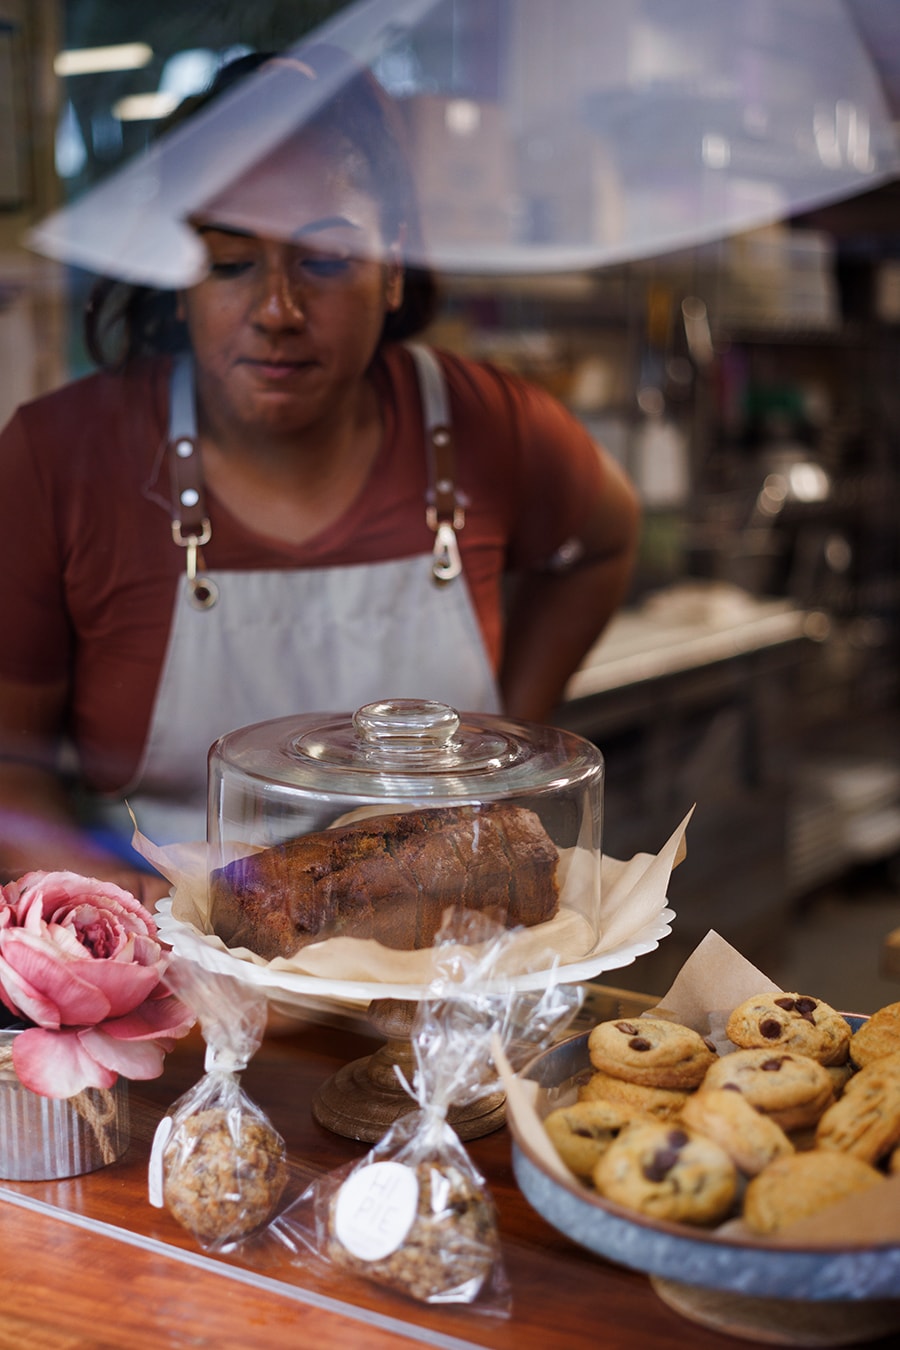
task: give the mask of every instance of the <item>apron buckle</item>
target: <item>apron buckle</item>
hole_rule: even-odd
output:
[[[445,520],[435,524],[436,537],[433,550],[432,573],[439,582],[448,582],[457,577],[462,570],[461,558],[454,526],[450,521]]]
[[[211,538],[211,524],[208,517],[204,517],[200,526],[200,533],[184,533],[182,527],[182,520],[173,518],[171,525],[173,537],[176,544],[189,549],[193,546],[194,550],[208,543]]]
[[[202,559],[199,552],[201,546],[211,539],[211,526],[208,518],[203,518],[200,534],[192,533],[184,534],[180,520],[172,520],[172,531],[175,542],[186,549],[186,573],[190,592],[189,601],[196,609],[205,610],[211,608],[218,600],[218,586],[212,578],[198,572],[198,561],[202,564]]]

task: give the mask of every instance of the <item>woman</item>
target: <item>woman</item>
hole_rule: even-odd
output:
[[[34,867],[65,867],[118,881],[150,901],[166,888],[129,853],[128,801],[143,832],[161,843],[205,836],[206,749],[225,730],[269,717],[312,710],[348,711],[378,697],[418,696],[536,721],[549,717],[568,679],[627,592],[638,528],[636,496],[624,475],[556,401],[517,378],[458,357],[404,344],[428,319],[429,278],[404,269],[404,245],[416,228],[414,204],[391,107],[368,75],[358,74],[316,119],[194,216],[210,260],[207,277],[176,296],[103,284],[87,317],[91,348],[109,365],[108,344],[120,341],[115,365],[19,409],[0,440],[0,559],[6,578],[0,663],[0,866],[9,875]],[[292,223],[292,238],[274,238],[236,223],[261,204]],[[503,604],[506,574],[518,577],[508,615]],[[317,75],[304,61],[298,80]]]

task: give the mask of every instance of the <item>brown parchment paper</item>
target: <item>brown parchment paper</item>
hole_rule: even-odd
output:
[[[735,1049],[724,1034],[724,1023],[730,1010],[745,999],[763,992],[777,992],[781,989],[714,931],[710,931],[688,958],[659,1004],[646,1013],[682,1023],[715,1040],[720,1054]],[[893,1176],[862,1194],[844,1199],[763,1239],[752,1233],[738,1220],[731,1220],[713,1233],[732,1243],[793,1248],[829,1249],[900,1244],[900,1176]],[[507,1095],[508,1116],[514,1132],[550,1175],[584,1190],[584,1186],[556,1155],[541,1121],[553,1108],[576,1098],[575,1086],[568,1092],[565,1084],[549,1090],[524,1077],[515,1075],[503,1057],[501,1047],[495,1046],[496,1064]],[[817,996],[816,989],[790,991]]]
[[[508,954],[508,975],[547,968],[548,957],[563,967],[594,960],[638,940],[655,923],[660,925],[667,907],[667,890],[672,869],[686,855],[685,836],[690,812],[657,854],[640,853],[625,861],[602,857],[598,889],[595,857],[583,848],[561,850],[559,912],[553,920],[518,932]],[[207,884],[207,845],[187,844],[161,848],[141,834],[135,821],[134,846],[173,886],[171,917],[207,945],[257,967],[336,981],[420,985],[432,978],[432,950],[400,951],[387,948],[373,940],[342,936],[309,945],[290,959],[277,958],[270,963],[245,948],[229,948],[212,932]]]

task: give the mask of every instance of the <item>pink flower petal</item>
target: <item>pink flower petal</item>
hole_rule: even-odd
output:
[[[0,1001],[15,1018],[21,1017],[18,1006],[10,997],[6,991],[3,984],[3,969],[2,962],[0,962]]]
[[[26,930],[4,930],[0,940],[0,952],[6,964],[31,991],[33,1004],[45,1010],[45,1020],[51,1025],[77,1025],[92,1024],[110,1015],[112,1004],[100,981],[93,977],[94,967],[104,965],[85,959],[74,960],[67,956],[62,956],[50,941]],[[33,1021],[42,1021],[31,1009],[21,1009]],[[146,996],[146,988],[129,1006],[134,1006]],[[121,967],[123,971],[139,970],[142,974],[147,968]],[[46,1016],[46,1008],[54,1006],[55,1017]],[[129,1010],[119,1002],[116,1013]]]
[[[83,959],[86,954],[83,944],[79,941],[76,933],[59,925],[45,925],[42,920],[37,928],[30,930],[46,937],[50,943],[62,953],[74,959]]]
[[[161,968],[114,961],[95,961],[85,960],[71,965],[76,965],[81,976],[105,996],[108,1008],[107,1018],[116,1018],[129,1014],[149,997],[159,984]],[[85,1017],[79,1020],[84,1024],[93,1023],[105,1019]]]
[[[102,1024],[102,1031],[112,1037],[123,1040],[151,1039],[159,1036],[178,1037],[186,1033],[197,1019],[174,995],[161,998],[149,998],[132,1012],[124,1016],[105,1020]]]
[[[130,1041],[118,1040],[97,1028],[91,1028],[78,1033],[82,1048],[101,1066],[112,1073],[136,1080],[145,1080],[157,1077],[163,1072],[164,1054],[162,1046],[154,1040]]]
[[[39,894],[35,893],[29,896],[22,896],[15,907],[18,926],[36,932],[40,932],[43,924],[43,912]]]
[[[116,1082],[117,1073],[97,1062],[81,1043],[77,1032],[51,1031],[35,1028],[25,1031],[15,1039],[13,1047],[13,1061],[17,1076],[24,1086],[41,1095],[56,1098],[70,1098],[86,1087],[109,1088]]]
[[[0,996],[7,1007],[17,1016],[44,1026],[59,1027],[59,1011],[54,1002],[50,1001],[19,975],[17,971],[0,956]]]
[[[93,903],[86,902],[72,905],[51,915],[47,920],[48,928],[60,938],[67,934],[89,955],[96,959],[111,959],[119,957],[132,938],[120,912],[104,909]]]
[[[156,939],[137,934],[133,938],[133,958],[136,963],[143,965],[155,965],[160,961],[162,949],[159,943]]]
[[[117,914],[122,925],[127,931],[144,933],[155,938],[157,932],[155,922],[149,911],[129,892],[111,883],[65,871],[28,873],[15,883],[20,900],[40,899],[43,920],[61,922],[61,916],[71,907],[86,903],[95,905],[97,909]]]

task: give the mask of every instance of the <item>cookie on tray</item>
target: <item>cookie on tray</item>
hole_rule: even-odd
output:
[[[680,1118],[690,1129],[713,1140],[727,1153],[742,1174],[753,1177],[776,1158],[794,1153],[794,1146],[780,1126],[770,1117],[756,1110],[742,1093],[723,1088],[700,1091],[687,1099]]]
[[[589,1181],[599,1159],[626,1126],[639,1117],[639,1112],[629,1106],[601,1100],[583,1100],[570,1105],[557,1108],[543,1120],[544,1127],[556,1151],[562,1160],[576,1176]]]
[[[863,1161],[848,1154],[816,1150],[793,1153],[774,1161],[748,1183],[743,1202],[743,1217],[749,1228],[759,1235],[771,1234],[793,1222],[818,1212],[839,1200],[883,1182],[882,1174]]]
[[[900,1051],[900,1001],[882,1007],[864,1022],[851,1037],[849,1048],[850,1059],[857,1067],[862,1068],[875,1060]]]
[[[733,1043],[742,1048],[767,1048],[789,1050],[806,1055],[826,1065],[843,1063],[847,1059],[851,1033],[849,1025],[841,1014],[819,999],[795,993],[767,993],[745,1000],[732,1011],[726,1025],[726,1034]]]
[[[712,1140],[671,1123],[650,1121],[633,1123],[608,1148],[594,1170],[594,1186],[603,1197],[653,1218],[698,1225],[714,1224],[725,1218],[732,1210],[738,1191],[738,1172],[728,1155]]]
[[[816,1146],[821,1149],[841,1151],[875,1165],[900,1142],[900,1066],[888,1056],[858,1071],[848,1083],[841,1098],[828,1108],[819,1121],[816,1132]]]
[[[580,1101],[603,1101],[615,1103],[658,1119],[666,1120],[678,1115],[689,1095],[686,1091],[651,1087],[634,1083],[597,1071],[579,1088],[578,1095]]]
[[[591,1062],[596,1069],[627,1081],[647,1086],[681,1090],[688,1090],[697,1087],[716,1058],[716,1051],[699,1033],[685,1026],[649,1015],[633,1019],[615,1019],[603,1022],[594,1027],[589,1036],[588,1045]]]
[[[844,1063],[837,1065],[829,1065],[825,1066],[832,1084],[832,1088],[836,1099],[841,1096],[847,1084],[857,1071],[851,1061],[847,1059]]]
[[[719,1058],[709,1070],[700,1091],[723,1088],[740,1091],[754,1107],[772,1118],[787,1132],[815,1124],[833,1100],[833,1087],[827,1069],[817,1061],[796,1053],[757,1048],[737,1050]]]

